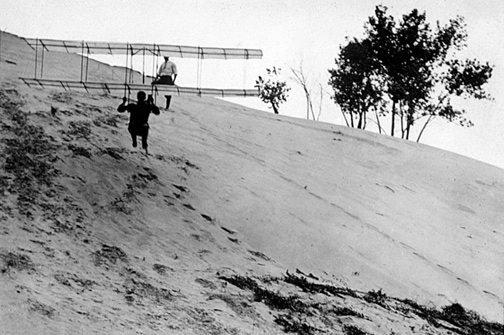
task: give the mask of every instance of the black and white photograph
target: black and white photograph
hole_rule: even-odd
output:
[[[500,0],[254,0],[0,0],[0,335],[244,335],[277,334],[312,335],[504,335],[504,2]]]

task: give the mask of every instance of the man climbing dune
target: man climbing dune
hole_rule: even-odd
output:
[[[149,127],[148,120],[151,112],[156,115],[160,114],[159,108],[154,104],[151,94],[146,102],[146,93],[140,90],[137,94],[137,103],[133,103],[126,105],[127,98],[123,96],[123,101],[121,105],[119,105],[117,109],[120,114],[126,111],[130,112],[130,120],[128,130],[131,134],[133,147],[137,147],[137,136],[142,136],[142,147],[148,155],[148,146],[147,142]]]

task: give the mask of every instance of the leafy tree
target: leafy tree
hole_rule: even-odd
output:
[[[335,91],[334,99],[342,108],[365,119],[366,107],[380,107],[382,114],[390,112],[391,116],[390,134],[394,137],[397,126],[396,119],[400,121],[401,138],[410,139],[411,127],[421,119],[425,121],[416,141],[419,141],[427,125],[434,119],[439,117],[451,122],[457,122],[463,126],[471,126],[472,122],[464,117],[465,110],[454,107],[452,99],[458,97],[464,98],[485,99],[490,98],[483,88],[491,77],[492,68],[488,63],[483,64],[476,60],[458,60],[453,58],[455,52],[466,46],[467,35],[463,18],[457,17],[444,26],[437,25],[436,29],[432,29],[426,21],[426,14],[414,9],[397,22],[393,17],[387,14],[387,6],[376,6],[375,16],[370,17],[366,25],[366,36],[362,41],[354,40],[342,48],[336,62],[338,69],[329,71],[331,76],[329,83]]]
[[[485,92],[482,86],[491,78],[492,68],[488,63],[482,64],[476,60],[466,60],[464,61],[455,60],[446,62],[448,68],[444,74],[438,81],[443,84],[443,89],[435,98],[432,102],[428,103],[420,114],[417,119],[427,118],[418,136],[417,141],[419,141],[425,129],[431,120],[437,117],[443,118],[450,122],[457,122],[462,126],[470,127],[474,124],[463,115],[467,112],[463,109],[456,109],[452,104],[452,97],[472,98],[480,100],[483,99],[491,99],[488,93]]]
[[[266,103],[271,105],[275,114],[279,114],[278,110],[281,103],[286,102],[288,96],[287,93],[290,89],[287,85],[285,81],[282,81],[278,78],[280,73],[280,68],[273,67],[272,69],[266,69],[268,74],[269,78],[265,80],[260,75],[256,81],[256,83],[260,92],[260,97],[262,101]]]
[[[376,75],[376,65],[372,56],[371,44],[369,40],[364,40],[360,41],[355,39],[348,42],[348,44],[340,49],[340,53],[336,61],[337,68],[329,70],[330,76],[329,84],[334,90],[334,94],[333,98],[335,103],[339,104],[343,112],[350,114],[350,123],[343,113],[347,125],[361,129],[365,129],[366,126],[367,114],[371,109],[377,109],[378,105],[382,98],[381,86]]]
[[[409,14],[403,16],[402,22],[396,23],[393,17],[386,15],[386,7],[378,6],[375,11],[376,16],[369,19],[367,32],[375,61],[379,66],[379,72],[385,84],[385,90],[392,102],[392,114],[391,135],[394,137],[396,113],[401,116],[401,127],[403,137],[409,130],[412,123],[416,106],[427,98],[433,82],[431,77],[434,63],[436,59],[436,51],[430,38],[430,27],[425,22],[425,14],[419,14],[416,9]]]

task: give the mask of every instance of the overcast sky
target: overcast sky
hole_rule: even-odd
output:
[[[415,8],[426,12],[428,21],[444,24],[459,14],[465,18],[469,35],[468,47],[461,56],[490,62],[495,68],[488,90],[495,98],[494,102],[466,102],[469,117],[476,125],[469,129],[451,125],[439,120],[425,132],[422,142],[474,158],[504,168],[504,130],[504,70],[504,0],[427,0],[423,1],[401,0],[376,1],[364,0],[274,0],[241,1],[237,0],[151,0],[147,1],[115,0],[0,0],[0,29],[25,37],[121,42],[136,42],[189,45],[193,46],[255,48],[262,49],[264,54],[263,60],[239,61],[204,61],[201,79],[202,87],[237,88],[251,88],[258,75],[264,75],[266,67],[279,66],[292,89],[288,102],[279,109],[281,113],[297,117],[306,117],[306,107],[303,93],[290,78],[290,68],[298,68],[301,63],[310,81],[315,84],[320,82],[329,93],[327,70],[333,67],[340,45],[345,43],[345,37],[362,37],[364,23],[378,4],[386,5],[393,16],[397,18]],[[182,86],[195,86],[197,81],[197,60],[175,59],[180,69],[178,84]],[[326,95],[321,118],[325,122],[344,124],[336,105]],[[256,108],[269,109],[257,99],[234,100]],[[115,58],[110,63],[125,64],[121,58]]]

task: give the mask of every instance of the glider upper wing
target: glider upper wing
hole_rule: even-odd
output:
[[[54,51],[85,54],[124,54],[133,55],[144,52],[159,56],[170,56],[184,58],[215,59],[261,59],[263,55],[262,50],[258,49],[225,48],[209,47],[203,47],[185,46],[156,44],[134,43],[119,43],[97,42],[63,40],[28,38],[24,38],[27,43],[34,49],[39,47],[43,48],[47,51]]]

